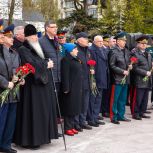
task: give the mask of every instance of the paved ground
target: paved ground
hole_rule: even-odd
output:
[[[153,153],[153,113],[151,114],[152,118],[150,119],[144,119],[141,121],[133,120],[132,118],[132,122],[128,123],[127,122],[123,122],[122,121],[120,125],[115,125],[111,123],[108,119],[105,119],[106,125],[98,127],[93,128],[93,130],[85,130],[77,135],[73,136],[75,137],[66,136],[67,147],[67,151],[65,152],[64,149],[62,137],[58,140],[52,142],[51,144],[42,146],[40,150],[32,151],[34,150],[27,150],[20,148],[16,148],[18,149],[18,153],[31,153],[35,152],[39,153]],[[127,117],[131,118],[131,116],[129,113],[129,107],[127,107]]]

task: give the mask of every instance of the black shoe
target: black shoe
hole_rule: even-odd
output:
[[[124,119],[119,119],[119,121],[131,122],[131,120],[126,118],[122,118]]]
[[[62,137],[62,134],[60,133],[58,133],[58,137]]]
[[[141,120],[143,119],[139,116],[133,116],[132,118],[136,120]]]
[[[0,148],[0,152],[9,153],[17,153],[17,150],[11,148],[9,149],[4,149]]]
[[[153,112],[147,111],[145,111],[145,114],[151,114]]]
[[[98,120],[94,122],[97,124],[100,125],[105,125],[105,122],[102,122]]]
[[[148,119],[152,118],[151,117],[144,114],[140,116],[140,117]]]
[[[84,129],[91,130],[92,128],[92,127],[86,124],[83,124],[80,126]]]
[[[116,120],[112,120],[111,123],[116,124],[120,124],[120,122]]]
[[[98,120],[103,120],[103,117],[102,116],[98,116]]]
[[[103,117],[109,118],[110,114],[109,116],[109,113],[103,113]]]
[[[95,127],[99,127],[99,124],[97,124],[94,122],[88,122],[88,125]]]
[[[75,129],[80,132],[83,132],[83,130],[79,125],[75,125],[77,126],[74,126],[74,130]]]

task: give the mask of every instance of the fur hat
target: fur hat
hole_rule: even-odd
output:
[[[36,26],[34,26],[31,24],[27,24],[24,29],[25,38],[26,37],[33,35],[37,35],[37,31],[35,27]]]

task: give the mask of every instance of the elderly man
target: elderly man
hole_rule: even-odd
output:
[[[12,32],[14,28],[14,25],[11,25],[4,29],[4,34],[0,33],[0,42],[1,46],[0,53],[0,78],[0,93],[4,91],[6,89],[11,89],[14,87],[14,83],[19,79],[14,76],[15,70],[19,65],[19,61],[18,54],[10,49],[13,44],[13,34]],[[16,115],[16,107],[18,100],[18,98],[12,96],[12,93],[10,93],[7,100],[5,102],[1,107],[0,105],[0,152],[11,153],[16,153],[17,151],[11,148],[11,145],[14,131],[15,127]]]
[[[133,72],[134,78],[133,76],[135,86],[134,95],[132,103],[132,114],[133,118],[137,120],[141,120],[143,118],[150,118],[150,116],[145,115],[146,110],[147,108],[149,92],[152,86],[152,77],[151,73],[152,67],[152,58],[150,53],[146,51],[148,40],[147,36],[143,35],[144,36],[140,36],[137,40],[136,38],[137,44],[137,48],[134,54],[134,55],[138,60],[134,67]],[[149,78],[145,81],[144,78],[147,77]]]
[[[24,32],[24,26],[18,26],[14,28],[14,40],[12,48],[16,50],[20,47],[21,47],[25,39]]]
[[[18,50],[21,60],[21,64],[30,63],[35,69],[35,74],[32,74],[25,78],[26,84],[21,90],[21,103],[18,104],[17,111],[17,119],[15,135],[14,142],[18,145],[28,148],[34,149],[38,149],[42,144],[46,144],[50,143],[50,140],[58,138],[57,134],[56,111],[56,107],[55,96],[53,88],[52,76],[50,74],[50,70],[53,66],[53,62],[50,60],[46,60],[42,49],[40,45],[38,40],[36,28],[33,25],[29,24],[25,26],[24,32],[26,40],[23,44]]]
[[[83,32],[81,32],[76,35],[77,43],[76,43],[79,53],[78,52],[78,57],[81,59],[82,63],[83,71],[82,69],[83,81],[83,100],[82,113],[79,115],[75,117],[75,129],[79,131],[82,131],[82,129],[86,129],[90,130],[93,128],[87,124],[86,121],[87,114],[89,102],[90,90],[89,73],[89,68],[87,64],[87,62],[90,58],[91,60],[91,55],[88,49],[88,37],[87,33]]]
[[[116,124],[120,124],[119,120],[120,121],[131,121],[125,117],[125,106],[127,99],[127,93],[129,81],[129,71],[127,71],[128,67],[131,69],[132,69],[132,65],[130,65],[130,52],[125,48],[126,40],[126,33],[124,32],[120,32],[122,33],[117,34],[115,38],[117,39],[117,43],[116,47],[112,48],[112,53],[111,53],[109,62],[111,71],[112,71],[113,81],[111,82],[113,82],[111,94],[110,103],[110,118],[112,123]],[[122,82],[122,80],[124,76],[126,76],[126,81],[124,85]]]
[[[101,125],[105,124],[105,123],[98,120],[98,116],[100,112],[101,103],[102,99],[102,94],[104,89],[108,89],[109,80],[108,76],[109,72],[108,65],[108,50],[104,48],[103,47],[103,40],[102,36],[98,35],[94,37],[94,40],[92,46],[89,48],[92,56],[92,59],[96,61],[95,72],[95,76],[97,87],[99,92],[96,96],[91,93],[90,95],[90,99],[89,106],[90,106],[88,110],[88,123],[89,125],[97,127],[100,123]]]

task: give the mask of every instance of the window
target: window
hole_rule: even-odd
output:
[[[74,8],[74,1],[65,1],[65,6],[67,9],[70,8]]]
[[[92,16],[96,18],[97,16],[97,9],[95,8],[90,8],[88,11],[88,15],[94,15]]]

